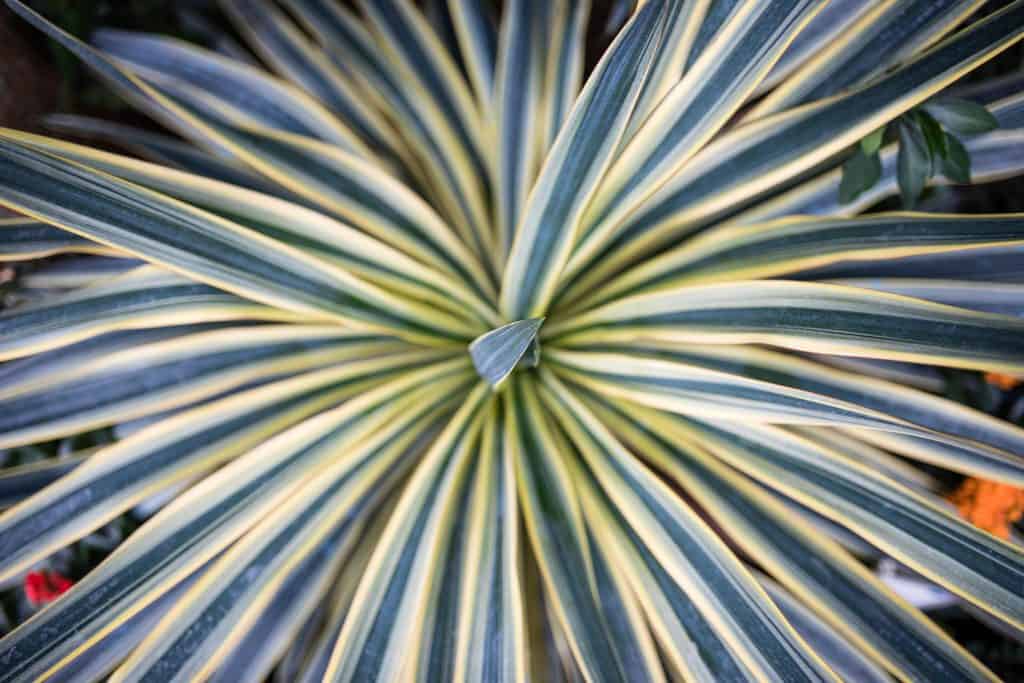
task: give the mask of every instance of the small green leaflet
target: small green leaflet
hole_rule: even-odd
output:
[[[956,98],[943,98],[924,105],[923,109],[947,130],[957,134],[971,135],[991,131],[998,127],[998,121],[983,105],[967,100]]]
[[[897,174],[904,206],[912,209],[929,179],[941,174],[954,183],[970,183],[970,161],[967,151],[957,135],[971,136],[990,131],[998,127],[998,120],[981,104],[957,98],[942,98],[930,102],[877,129],[861,140],[843,166],[843,173],[839,191],[840,201],[845,204],[851,202],[878,182],[882,169],[879,153],[885,140],[887,126],[898,142]]]
[[[899,131],[898,180],[905,208],[912,208],[923,191],[925,185],[932,172],[932,157],[929,145],[925,134],[914,121],[905,118],[900,120]]]
[[[860,147],[865,155],[874,155],[878,152],[882,145],[884,140],[885,126],[882,126],[861,140]]]
[[[529,350],[532,352],[527,360],[535,364],[539,349],[536,344],[536,336],[545,318],[531,318],[510,323],[490,331],[475,339],[469,346],[471,358],[479,376],[496,388],[505,380]]]
[[[876,149],[875,153],[865,153],[864,148],[858,148],[854,153],[843,165],[843,173],[839,189],[840,199],[843,203],[848,203],[856,199],[860,194],[869,189],[879,180],[882,170],[881,162]]]

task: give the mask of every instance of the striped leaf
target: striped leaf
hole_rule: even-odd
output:
[[[366,518],[418,453],[417,438],[428,424],[418,410],[393,422],[367,439],[338,448],[340,453],[331,464],[322,466],[300,484],[303,495],[287,502],[259,522],[217,560],[162,619],[111,677],[115,681],[132,680],[156,674],[169,680],[191,680],[208,677],[257,620],[283,584],[302,574],[308,564],[326,560],[336,564],[344,555],[344,548],[352,543]]]
[[[92,456],[88,464],[0,516],[0,528],[4,529],[5,556],[0,566],[0,575],[9,576],[98,527],[153,494],[172,485],[187,480],[245,452],[290,425],[351,397],[355,392],[424,362],[424,357],[409,356],[360,363],[319,371],[237,394],[175,415],[140,431]],[[442,367],[440,377],[466,367],[461,363]]]
[[[523,590],[519,567],[520,557],[519,504],[517,495],[514,463],[507,447],[505,411],[498,406],[484,426],[480,444],[480,452],[467,515],[458,588],[454,588],[462,596],[474,596],[472,600],[460,600],[457,618],[458,638],[453,654],[451,680],[510,683],[526,681],[528,658]],[[443,635],[439,642],[450,642]]]
[[[968,216],[904,213],[882,213],[858,218],[827,218],[793,217],[755,225],[725,226],[712,229],[622,275],[599,293],[604,301],[620,296],[686,284],[780,277],[851,261],[881,261],[924,254],[999,246],[1019,246],[1024,238],[1024,215],[1013,214]]]
[[[746,676],[780,680],[839,680],[791,629],[752,577],[712,531],[659,480],[617,441],[611,433],[558,380],[548,373],[544,377],[546,403],[572,438],[586,464],[609,498],[651,553],[661,561],[701,614],[715,624],[717,633],[736,658]]]
[[[29,384],[24,372],[20,389],[8,384],[3,387],[0,402],[0,448],[51,440],[185,406],[232,391],[243,386],[335,364],[363,360],[410,347],[385,338],[341,332],[331,327],[277,326],[237,327],[179,337],[151,344],[135,346],[118,354],[106,353],[84,368],[76,365],[61,372],[36,373]]]
[[[337,640],[323,680],[340,681],[395,678],[404,672],[408,675],[424,675],[420,668],[432,662],[420,650],[431,641],[421,632],[430,625],[424,618],[431,595],[441,589],[443,558],[452,534],[453,515],[474,461],[473,457],[483,419],[492,409],[484,385],[478,385],[419,462],[380,538],[354,596],[346,620]],[[443,637],[454,638],[454,633],[439,633]]]
[[[106,246],[96,243],[42,222],[27,218],[0,218],[0,261],[23,261],[70,253],[81,253],[103,255],[115,255],[117,251]]]
[[[296,498],[300,484],[334,458],[346,441],[354,443],[400,415],[416,418],[414,406],[429,409],[423,390],[414,391],[422,377],[385,385],[339,407],[302,422],[270,439],[188,490],[152,519],[66,595],[37,618],[0,642],[0,653],[7,665],[0,681],[37,676],[46,671],[66,669],[130,620],[132,616],[202,567],[255,524],[265,514],[281,507],[287,500]],[[147,633],[132,629],[133,646]],[[432,402],[435,406],[448,400],[445,396]]]
[[[867,420],[873,424],[848,427],[861,433],[875,428],[887,433],[872,438],[898,441],[905,446],[894,449],[910,457],[976,476],[1015,483],[1020,481],[1022,461],[1019,454],[1024,452],[1024,430],[955,402],[882,379],[874,379],[777,352],[743,346],[708,348],[670,343],[644,343],[636,345],[588,347],[588,354],[551,351],[552,359],[602,382],[619,380],[613,391],[642,393],[662,409],[671,405],[688,410],[713,409],[716,401],[721,406],[727,397],[734,399],[733,409],[743,408],[741,401],[754,399],[756,389],[765,392],[761,409],[777,412],[780,420],[794,420],[794,415],[782,415],[789,401],[800,395],[810,413],[836,427],[846,420]],[[717,396],[706,396],[706,404],[691,406],[685,398],[694,396],[714,378],[721,382]],[[700,376],[688,374],[695,367],[725,374]],[[753,419],[757,410],[748,403],[743,416]],[[663,361],[644,367],[644,361]]]
[[[585,207],[618,146],[649,67],[655,42],[664,25],[664,2],[653,1],[644,5],[620,34],[589,78],[544,164],[516,231],[501,290],[501,310],[508,318],[518,319],[543,315],[568,254]]]
[[[420,200],[402,201],[411,198],[407,190],[391,194],[386,186],[379,189],[378,193],[390,193],[385,217],[372,212],[356,223],[381,240],[376,240],[327,215],[291,202],[277,199],[239,187],[50,138],[18,133],[17,140],[41,150],[74,160],[127,180],[189,202],[274,239],[339,263],[353,273],[385,288],[403,292],[414,298],[426,299],[450,309],[453,299],[472,309],[477,316],[491,324],[496,319],[493,306],[482,298],[479,284],[487,278],[471,255]],[[459,276],[461,281],[453,281],[451,275]]]
[[[854,647],[905,681],[962,678],[969,680],[992,680],[992,675],[928,619],[897,596],[857,560],[796,515],[777,500],[713,457],[702,444],[653,410],[627,405],[616,406],[592,399],[587,401],[617,434],[697,500],[743,550],[811,608]]]
[[[563,630],[576,665],[589,680],[622,681],[663,681],[663,674],[649,635],[633,617],[628,593],[624,594],[608,575],[608,558],[602,550],[594,546],[585,526],[569,463],[574,454],[562,435],[552,431],[546,422],[534,385],[520,376],[508,394],[506,406],[507,447],[516,459],[517,482],[527,532],[555,619]]]
[[[298,318],[293,314],[249,301],[202,284],[197,284],[157,268],[146,266],[86,288],[9,310],[0,315],[0,359],[7,360],[57,348],[104,333],[122,330],[155,328],[171,325],[200,324],[243,320],[294,321]]]
[[[412,337],[422,341],[439,332],[442,337],[458,337],[459,322],[436,311],[432,313],[390,296],[324,260],[229,221],[78,164],[45,154],[6,139],[0,141],[0,177],[6,189],[3,204],[61,227],[169,267],[199,280],[286,310],[378,329],[410,324]]]
[[[697,429],[698,437],[718,457],[757,480],[847,528],[922,575],[985,610],[1019,628],[1024,609],[1019,588],[1024,574],[1024,556],[1019,548],[1002,541],[956,517],[947,508],[838,453],[774,427],[717,423]]]
[[[795,179],[923,101],[970,70],[1024,38],[1024,3],[1015,3],[973,25],[895,71],[853,92],[740,126],[704,148],[635,211],[629,219],[619,225],[604,246],[588,260],[586,272],[571,285],[576,290],[586,290],[652,250],[758,198],[765,193]]]
[[[878,3],[840,34],[836,36],[801,67],[755,106],[747,115],[751,118],[767,115],[808,102],[824,98],[863,82],[931,46],[953,30],[982,4],[979,0],[943,0],[939,2],[923,2],[911,0],[889,0]]]
[[[460,49],[460,53],[476,95],[479,109],[483,112],[488,111],[494,89],[498,37],[486,5],[472,0],[446,0]]]
[[[239,31],[256,52],[280,74],[302,88],[331,111],[371,149],[385,152],[389,157],[398,157],[402,153],[394,148],[394,134],[388,125],[379,119],[350,81],[331,61],[321,49],[311,43],[285,14],[265,0],[224,0],[221,4]]]
[[[748,281],[685,287],[626,298],[562,322],[552,320],[545,325],[543,339],[557,338],[578,343],[595,338],[606,341],[652,340],[722,344],[760,343],[811,352],[899,360],[959,367],[1020,372],[1024,355],[1024,322],[1011,317],[970,311],[910,298],[835,285],[789,281]]]
[[[579,242],[566,273],[569,278],[602,246],[615,228],[706,144],[733,115],[804,24],[824,4],[807,0],[802,2],[782,3],[763,1],[744,4],[741,9],[732,14],[699,58],[667,92],[627,144],[610,169],[595,200],[588,208]],[[677,22],[688,28],[681,15]],[[671,68],[677,74],[679,66]]]

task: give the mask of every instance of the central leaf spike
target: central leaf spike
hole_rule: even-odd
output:
[[[496,389],[522,360],[532,366],[536,365],[539,359],[539,347],[536,336],[545,318],[531,318],[510,323],[490,331],[476,338],[469,346],[469,351],[478,375]],[[523,359],[529,350],[529,356]]]

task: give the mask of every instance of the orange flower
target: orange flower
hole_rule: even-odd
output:
[[[961,486],[949,496],[950,501],[956,506],[962,516],[971,523],[1003,539],[1009,539],[1010,525],[1020,519],[1024,513],[1024,490],[1010,485],[970,477]]]
[[[990,384],[1005,391],[1011,390],[1021,384],[1021,379],[1016,377],[1000,373],[991,372],[985,374],[985,380]]]

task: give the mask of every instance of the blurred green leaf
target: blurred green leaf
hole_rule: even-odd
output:
[[[898,181],[905,208],[912,208],[921,194],[927,180],[931,173],[932,165],[931,154],[924,134],[916,122],[908,117],[901,120],[899,126]]]
[[[864,154],[869,156],[877,153],[881,147],[883,142],[885,130],[886,126],[882,126],[861,140],[860,147]]]
[[[952,132],[962,134],[976,134],[990,131],[998,127],[998,121],[984,106],[971,101],[957,98],[943,98],[924,105],[924,110],[946,129]]]
[[[839,189],[840,199],[843,203],[848,203],[857,198],[860,194],[869,189],[880,179],[882,167],[877,153],[866,154],[862,145],[855,152],[843,165],[843,174]]]
[[[947,140],[949,148],[949,152],[945,159],[941,160],[941,170],[943,175],[950,180],[957,183],[970,183],[970,160],[969,155],[966,149],[959,139],[952,135],[948,135]]]
[[[948,146],[946,140],[946,135],[939,123],[924,110],[919,110],[915,113],[932,159],[932,167],[931,174],[934,174],[940,163],[948,154]]]

